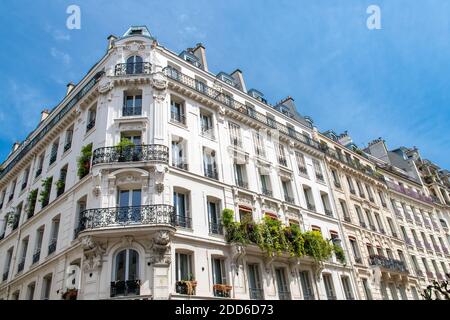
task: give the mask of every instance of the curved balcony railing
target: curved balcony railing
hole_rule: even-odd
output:
[[[369,264],[383,267],[383,268],[397,272],[404,273],[408,273],[408,271],[403,261],[399,260],[397,260],[382,256],[378,255],[373,255],[369,256]]]
[[[149,74],[150,74],[151,68],[151,64],[148,62],[136,62],[134,63],[120,63],[115,66],[115,75],[117,76],[128,75]]]
[[[135,225],[166,225],[175,226],[176,223],[174,211],[174,207],[170,205],[157,204],[153,205],[132,206],[124,207],[100,208],[86,210],[80,213],[80,216],[78,232],[86,230],[111,227],[115,227]]]
[[[119,147],[104,147],[94,150],[93,155],[93,165],[105,163],[130,162],[149,161],[161,162],[168,163],[169,159],[169,147],[162,145],[135,145],[137,146]]]

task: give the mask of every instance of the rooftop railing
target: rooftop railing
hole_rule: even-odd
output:
[[[298,132],[289,131],[289,128],[285,125],[280,123],[275,120],[268,117],[264,114],[249,108],[244,104],[235,100],[229,96],[212,88],[205,85],[199,90],[195,79],[188,76],[169,66],[164,69],[164,71],[167,77],[180,83],[185,86],[190,88],[236,111],[256,120],[261,123],[279,131],[281,133],[300,142],[321,151],[319,143],[308,136]]]
[[[419,194],[419,193],[415,191],[396,184],[389,181],[386,181],[387,186],[391,189],[408,196],[421,201],[429,203],[433,203],[433,202],[432,198],[425,195]]]

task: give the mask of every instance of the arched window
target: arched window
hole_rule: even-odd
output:
[[[138,56],[132,56],[127,59],[126,72],[126,74],[139,74],[143,73],[143,61],[142,57]]]
[[[115,267],[114,280],[118,281],[122,281],[139,280],[139,256],[138,252],[132,249],[126,249],[121,251],[116,255],[115,262]]]

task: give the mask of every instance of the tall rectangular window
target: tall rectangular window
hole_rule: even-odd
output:
[[[53,164],[56,161],[57,157],[59,142],[59,140],[56,140],[52,145],[50,156],[49,165]]]
[[[319,161],[315,159],[312,160],[315,173],[316,179],[317,180],[321,182],[325,182],[324,177],[321,166]]]
[[[86,132],[90,131],[93,127],[94,128],[96,120],[96,107],[93,107],[88,110],[87,123],[86,128]]]
[[[362,279],[363,287],[364,291],[366,300],[373,300],[372,295],[368,282],[366,278],[364,278]]]
[[[260,272],[258,264],[249,264],[247,270],[248,268],[248,283],[249,289],[250,299],[255,300],[262,300],[264,299],[264,295],[261,278]]]
[[[176,281],[186,281],[193,280],[192,259],[192,255],[190,254],[177,252],[176,255]]]
[[[291,296],[289,286],[289,284],[286,277],[285,269],[283,268],[276,268],[275,271],[275,275],[278,293],[278,296],[280,300],[291,300]]]
[[[43,279],[42,296],[42,300],[49,300],[50,298],[52,282],[52,276],[51,274],[46,276]]]
[[[314,300],[315,298],[313,289],[310,277],[310,272],[305,270],[306,271],[300,271],[299,273],[302,290],[304,300]]]
[[[124,99],[124,103],[122,111],[122,116],[137,116],[142,114],[142,94],[132,94],[125,92]]]
[[[185,107],[183,102],[172,97],[171,100],[171,121],[178,123],[185,124],[186,124],[185,113]]]
[[[176,216],[175,221],[176,219],[176,225],[182,227],[187,228],[191,228],[191,221],[189,213],[189,198],[187,193],[179,192],[175,191],[173,194],[173,203]]]
[[[234,123],[230,122],[229,122],[230,142],[231,145],[233,146],[242,148],[242,140],[241,135],[240,126]]]
[[[207,112],[202,110],[200,113],[200,119],[201,135],[208,138],[213,139],[215,138],[213,125],[212,114],[208,113]]]
[[[326,292],[328,300],[337,300],[335,292],[332,278],[331,274],[323,274],[323,279]]]
[[[341,279],[344,290],[345,296],[347,301],[348,300],[354,300],[354,297],[353,292],[351,288],[351,285],[350,280],[348,276],[342,276]]]
[[[256,132],[253,132],[253,137],[255,149],[256,156],[257,155],[261,157],[265,157],[266,154],[265,151],[264,141],[260,133]]]
[[[298,168],[300,174],[303,175],[308,176],[307,168],[305,158],[303,153],[296,151],[295,150],[295,154]]]

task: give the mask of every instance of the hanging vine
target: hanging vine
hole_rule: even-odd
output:
[[[251,243],[258,245],[263,252],[269,256],[280,255],[284,253],[288,253],[293,257],[301,257],[305,255],[312,257],[316,262],[328,260],[334,251],[339,262],[345,263],[345,255],[343,250],[340,246],[331,244],[330,241],[323,238],[321,233],[317,231],[307,231],[302,233],[298,225],[284,226],[279,220],[268,217],[264,217],[263,221],[259,223],[247,222],[242,223],[234,221],[234,212],[230,209],[224,209],[222,213],[222,222],[226,231],[226,240],[230,243],[235,243],[243,245],[247,245]]]

